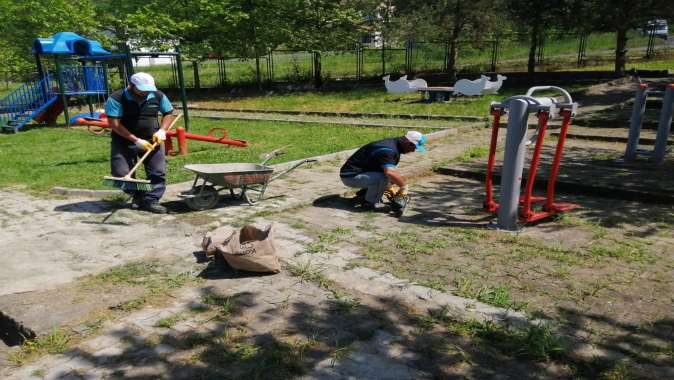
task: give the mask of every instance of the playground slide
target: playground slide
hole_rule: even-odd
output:
[[[56,122],[60,114],[64,111],[62,102],[60,101],[58,97],[53,97],[49,103],[51,103],[45,110],[37,114],[33,118],[36,122],[52,124]]]

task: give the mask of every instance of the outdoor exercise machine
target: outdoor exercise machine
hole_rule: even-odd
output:
[[[635,97],[634,104],[630,121],[630,127],[626,149],[624,156],[624,161],[629,163],[636,161],[638,155],[646,156],[649,160],[657,165],[663,164],[665,156],[668,150],[667,146],[674,110],[674,84],[668,84],[663,92],[650,88],[648,84],[642,83],[637,90]],[[658,126],[654,148],[651,152],[638,149],[638,145],[646,106],[646,101],[648,97],[654,95],[662,97],[662,105],[659,116]]]
[[[174,81],[179,85],[183,111],[185,128],[189,129],[189,121],[182,66],[179,52],[148,53],[144,52],[127,52],[120,54],[114,54],[103,48],[98,41],[91,40],[71,32],[59,32],[48,38],[35,38],[32,47],[37,69],[37,76],[22,85],[0,100],[0,128],[17,132],[25,125],[32,120],[42,123],[54,123],[62,112],[64,113],[66,125],[70,126],[69,104],[75,98],[83,98],[88,106],[90,119],[94,118],[95,108],[101,108],[111,91],[110,85],[113,81],[109,71],[110,67],[117,67],[121,81],[120,88],[128,84],[128,80],[134,72],[133,60],[149,57],[168,56],[174,63]]]
[[[493,120],[486,179],[486,199],[484,203],[485,210],[497,213],[497,229],[515,231],[519,228],[518,223],[530,223],[580,206],[569,203],[555,203],[555,184],[561,161],[568,128],[577,108],[570,95],[566,90],[555,86],[537,86],[529,89],[525,95],[517,95],[500,102],[492,102],[490,109]],[[549,177],[547,181],[547,189],[545,197],[533,195],[534,184],[549,120],[559,116],[563,119]],[[494,201],[493,176],[497,143],[501,116],[508,115],[504,157],[501,175],[500,202]],[[523,196],[520,195],[526,149],[534,138],[536,140]],[[530,140],[527,139],[528,119],[534,113],[538,120],[537,131]],[[565,98],[561,103],[555,97],[533,97],[534,93],[544,91],[557,91]],[[534,204],[542,203],[540,210],[534,210]]]

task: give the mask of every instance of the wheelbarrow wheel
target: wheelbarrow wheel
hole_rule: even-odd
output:
[[[217,190],[212,186],[205,185],[201,185],[194,188],[192,193],[195,195],[194,197],[185,199],[187,206],[191,209],[195,211],[210,209],[216,206],[219,200],[219,196]]]

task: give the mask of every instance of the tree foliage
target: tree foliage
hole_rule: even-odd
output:
[[[31,48],[33,38],[48,36],[60,31],[71,31],[102,41],[107,48],[114,50],[143,47],[164,50],[179,46],[187,58],[195,62],[212,55],[256,58],[267,54],[271,49],[288,48],[314,52],[317,84],[321,81],[320,52],[350,48],[366,31],[380,35],[385,46],[401,46],[407,41],[441,41],[448,44],[447,64],[449,73],[456,72],[457,57],[461,47],[459,40],[491,38],[498,33],[513,31],[527,35],[530,42],[529,70],[534,71],[538,42],[544,34],[559,30],[582,33],[605,31],[616,32],[616,71],[624,71],[627,30],[645,25],[650,20],[663,17],[674,21],[674,1],[670,0],[413,0],[146,0],[0,0],[0,12],[4,15],[0,30],[0,71],[28,73],[34,70]]]

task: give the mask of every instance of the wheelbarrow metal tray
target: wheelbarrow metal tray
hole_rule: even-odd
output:
[[[272,167],[253,163],[230,163],[226,164],[194,164],[186,165],[185,168],[196,173],[200,177],[218,186],[233,187],[239,187],[245,185],[262,184],[266,184],[270,179],[274,170]]]

